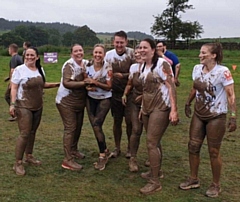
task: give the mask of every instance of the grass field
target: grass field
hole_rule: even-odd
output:
[[[240,195],[240,172],[239,168],[240,162],[240,151],[239,130],[232,133],[226,133],[221,150],[223,161],[223,166],[221,182],[222,184],[222,192],[218,199],[210,199],[204,196],[206,190],[211,182],[211,172],[209,159],[206,142],[204,143],[201,153],[201,162],[199,174],[201,181],[201,187],[195,190],[183,191],[178,189],[179,183],[189,175],[188,154],[187,148],[188,136],[188,131],[190,119],[186,118],[184,114],[184,105],[192,84],[191,77],[191,72],[194,65],[199,62],[197,58],[199,51],[177,51],[182,67],[180,78],[181,86],[177,89],[178,93],[178,106],[180,117],[180,123],[177,127],[169,126],[162,140],[163,150],[163,164],[162,168],[164,172],[165,178],[161,180],[163,188],[162,191],[148,196],[141,195],[139,189],[145,185],[146,181],[140,178],[140,173],[145,171],[149,168],[144,167],[144,162],[147,158],[145,138],[145,133],[143,133],[138,154],[140,169],[139,173],[130,173],[128,169],[128,162],[124,157],[126,146],[126,136],[125,132],[123,133],[122,144],[122,155],[116,159],[110,159],[109,163],[104,171],[95,171],[92,164],[98,159],[98,147],[88,120],[86,115],[79,144],[80,150],[85,153],[86,158],[80,161],[84,168],[81,172],[76,172],[69,171],[61,169],[61,162],[63,158],[62,138],[63,130],[63,126],[59,115],[55,105],[55,98],[57,89],[51,89],[45,90],[44,99],[44,109],[41,123],[37,133],[35,145],[34,156],[38,157],[44,164],[40,167],[26,166],[26,176],[22,177],[16,176],[12,169],[14,161],[14,152],[16,139],[18,135],[18,128],[16,122],[8,122],[8,107],[4,99],[4,93],[7,84],[3,81],[8,74],[8,65],[10,57],[0,57],[0,95],[1,99],[0,104],[0,166],[0,201],[23,202],[96,202],[108,202],[112,201],[121,202],[153,202],[158,201],[169,202],[216,201],[220,202],[239,201]],[[240,108],[240,90],[239,86],[240,82],[240,59],[239,52],[225,52],[225,57],[223,63],[231,69],[235,82],[235,88],[237,99],[237,104]],[[46,74],[47,81],[60,81],[61,66],[68,56],[60,56],[58,64],[43,64]],[[114,147],[112,129],[112,118],[109,114],[104,125],[104,129],[106,136],[107,145],[111,151]],[[236,64],[238,67],[234,72],[231,68],[232,64]]]

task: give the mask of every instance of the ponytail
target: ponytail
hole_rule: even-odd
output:
[[[40,57],[36,62],[36,66],[39,72],[42,77],[44,84],[46,82],[44,73],[43,73],[41,64],[40,63]]]

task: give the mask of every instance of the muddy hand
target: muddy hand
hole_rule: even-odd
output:
[[[185,108],[185,114],[189,119],[191,116],[191,105],[187,105],[186,103]]]
[[[228,131],[231,132],[235,131],[237,128],[236,121],[236,117],[231,117],[229,118],[228,127]]]

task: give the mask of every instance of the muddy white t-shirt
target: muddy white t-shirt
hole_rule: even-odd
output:
[[[159,58],[156,66],[152,72],[150,68],[146,68],[146,66],[143,70],[144,64],[142,65],[140,78],[142,79],[143,85],[143,104],[142,109],[145,114],[151,113],[154,109],[158,109],[163,111],[168,109],[170,108],[170,104],[169,91],[164,81],[167,79],[167,75],[165,71],[164,72],[163,64],[164,62],[168,64],[169,65],[164,59],[160,58]],[[173,77],[173,73],[171,72],[171,73]]]
[[[86,71],[86,64],[88,63],[87,59],[82,61],[82,66],[80,66],[71,58],[65,62],[62,68],[62,76],[59,89],[58,90],[56,98],[56,102],[57,104],[61,104],[62,106],[67,107],[78,110],[83,109],[85,106],[86,92],[85,86],[82,87],[78,89],[71,89],[64,87],[63,82],[63,78],[66,78],[76,82],[85,80],[84,75]]]
[[[41,75],[38,70],[34,70],[34,71],[30,69],[24,64],[15,68],[11,79],[11,83],[18,84],[18,87],[16,99],[16,103],[17,107],[27,108],[28,109],[33,110],[37,110],[41,108],[43,103],[43,91],[44,83]],[[44,72],[42,68],[43,74]]]
[[[112,87],[114,99],[116,99],[120,101],[128,80],[130,66],[134,63],[134,50],[130,48],[126,47],[126,50],[124,54],[120,55],[118,55],[115,49],[111,50],[106,53],[105,60],[106,61],[110,63],[112,67],[113,74],[116,73],[121,73],[123,76],[123,78],[121,78],[113,77]]]
[[[142,87],[142,83],[141,79],[139,79],[141,67],[142,66],[138,63],[134,63],[136,64],[132,64],[130,68],[129,79],[132,79],[133,90],[132,91],[132,101],[133,103],[138,105],[140,106],[142,102],[142,101],[138,96],[142,95],[143,88]]]
[[[102,68],[98,71],[95,71],[94,66],[95,65],[92,65],[86,68],[86,72],[89,78],[91,78],[96,80],[99,82],[106,84],[106,81],[110,81],[112,78],[112,73],[109,71],[112,71],[112,67],[111,66],[108,62],[104,62],[104,64]],[[110,98],[112,95],[111,89],[110,91],[108,91],[98,87],[96,87],[96,91],[88,91],[88,96],[95,99],[101,99]]]
[[[131,65],[129,72],[130,74],[129,75],[129,79],[133,79],[133,77],[134,73],[139,72],[140,72],[139,63],[135,63]]]
[[[203,72],[203,66],[204,65],[200,64],[195,66],[192,73],[192,77],[194,82],[194,87],[196,90],[195,113],[202,118],[209,118],[214,117],[220,114],[226,114],[228,110],[228,105],[227,96],[224,87],[234,83],[231,73],[227,67],[220,65],[216,65],[210,72],[206,73]]]

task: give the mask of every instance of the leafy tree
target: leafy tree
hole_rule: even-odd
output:
[[[84,46],[92,46],[99,42],[100,41],[97,37],[95,32],[90,29],[86,24],[85,26],[77,28],[74,32],[73,35],[73,43],[78,43]]]
[[[46,29],[47,32],[49,36],[48,39],[48,44],[52,45],[57,46],[61,45],[61,36],[60,32],[56,29]]]
[[[192,22],[186,21],[187,22],[182,22],[181,29],[182,29],[181,32],[181,37],[182,39],[186,39],[187,40],[187,44],[188,44],[190,40],[196,38],[200,37],[200,34],[203,33],[203,29],[201,25],[196,21]]]
[[[73,33],[69,31],[70,32],[65,32],[67,33],[63,34],[62,39],[62,44],[65,46],[69,46],[73,45],[73,38],[74,34]]]
[[[10,44],[15,43],[20,47],[21,47],[23,42],[23,38],[21,36],[17,35],[16,34],[12,32],[7,32],[9,33],[5,33],[0,36],[1,38],[1,45],[6,48],[6,46],[7,48]]]
[[[185,13],[187,9],[194,9],[193,6],[188,4],[188,0],[169,0],[168,4],[168,8],[163,11],[161,15],[155,16],[154,15],[155,21],[151,29],[151,33],[159,37],[164,37],[172,42],[173,47],[174,46],[177,38],[184,36],[184,38],[192,38],[192,36],[197,37],[201,36],[200,35],[203,31],[202,27],[199,23],[195,21],[194,23],[183,22],[181,19],[180,12]],[[189,36],[186,36],[187,32],[183,29],[188,27],[191,31]]]
[[[23,41],[31,41],[32,45],[37,46],[39,46],[43,45],[48,44],[48,40],[49,34],[43,28],[34,26],[28,26],[20,25],[22,26],[17,26],[12,32],[19,36],[23,38]]]

